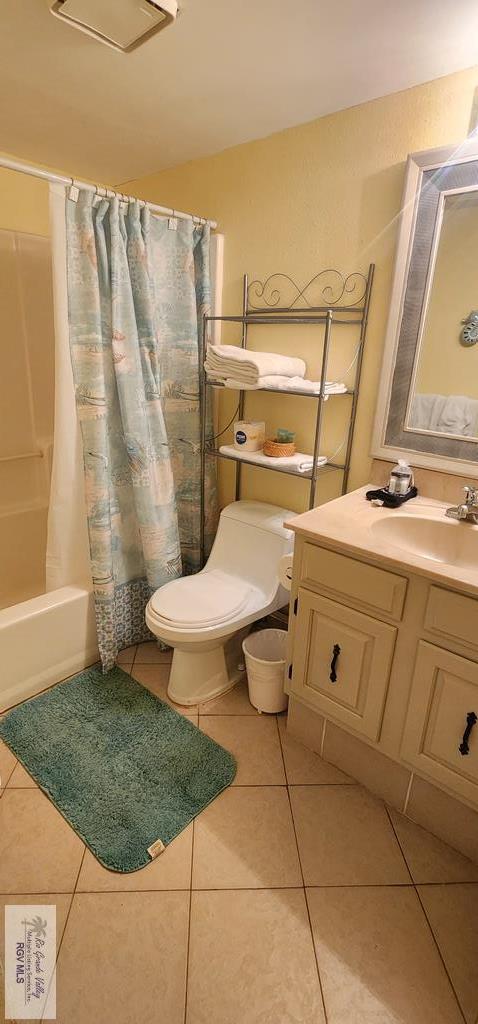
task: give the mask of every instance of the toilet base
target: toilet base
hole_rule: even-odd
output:
[[[230,690],[244,675],[243,659],[241,646],[242,640],[250,630],[245,628],[225,642],[210,649],[189,651],[182,649],[174,648],[171,670],[167,692],[170,699],[179,705],[190,706],[208,701]]]

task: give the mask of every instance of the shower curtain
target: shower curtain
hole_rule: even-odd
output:
[[[209,228],[186,221],[173,222],[151,216],[138,202],[122,203],[116,198],[100,200],[88,190],[65,191],[69,338],[78,418],[82,434],[88,531],[100,654],[104,670],[110,669],[120,648],[150,637],[144,619],[145,606],[153,590],[183,573],[199,569],[199,500],[200,494],[198,352],[202,318],[210,303],[209,258]],[[213,464],[208,470],[208,536],[213,534],[218,507]]]

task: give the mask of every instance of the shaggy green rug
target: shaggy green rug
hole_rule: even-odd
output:
[[[117,667],[104,676],[96,666],[14,708],[0,723],[0,736],[10,748],[103,865],[118,872],[130,872],[147,865],[203,809],[235,778],[236,766],[234,757],[181,715],[156,697]]]

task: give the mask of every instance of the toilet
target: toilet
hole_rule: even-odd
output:
[[[146,623],[152,633],[174,649],[168,692],[171,701],[187,706],[210,700],[231,688],[243,673],[241,643],[251,623],[288,603],[288,593],[279,582],[278,567],[281,557],[293,551],[293,533],[283,526],[284,520],[296,514],[280,507],[259,502],[240,500],[229,505],[222,511],[214,544],[205,567],[197,575],[183,577],[166,584],[153,594],[146,608]]]

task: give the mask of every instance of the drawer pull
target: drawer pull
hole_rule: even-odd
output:
[[[335,644],[333,648],[333,655],[330,668],[331,668],[330,675],[329,677],[331,682],[335,683],[337,679],[336,666],[337,662],[341,649],[339,645]]]
[[[477,715],[473,712],[467,713],[467,725],[464,732],[462,741],[459,746],[459,752],[463,755],[469,755],[469,740],[472,730],[478,719]]]

